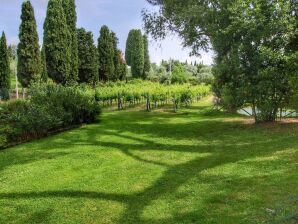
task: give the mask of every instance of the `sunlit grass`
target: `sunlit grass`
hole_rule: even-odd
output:
[[[279,221],[294,223],[297,210],[298,181],[297,168],[298,136],[296,124],[283,125],[280,131],[253,125],[244,117],[209,110],[209,101],[205,100],[190,108],[181,110],[177,113],[159,110],[151,112],[135,111],[125,111],[121,112],[105,111],[99,123],[26,144],[0,152],[0,223],[149,223],[228,223],[268,223]]]

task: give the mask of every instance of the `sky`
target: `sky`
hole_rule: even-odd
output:
[[[134,29],[142,29],[143,25],[141,14],[142,9],[147,9],[151,7],[145,0],[76,0],[78,19],[77,27],[84,27],[87,31],[92,31],[95,41],[98,38],[101,25],[107,25],[110,29],[116,33],[119,39],[119,47],[124,53],[125,45],[129,30]],[[202,62],[209,65],[213,62],[212,57],[212,53],[201,52],[202,57],[189,57],[190,49],[183,49],[181,45],[181,40],[176,36],[168,36],[166,40],[161,42],[157,42],[149,37],[149,47],[150,57],[152,62],[158,63],[162,60],[175,59],[182,61],[193,61]],[[18,31],[20,23],[21,3],[22,5],[23,0],[0,0],[0,30],[5,31],[7,38],[9,44],[18,44]],[[40,41],[42,43],[43,31],[43,25],[46,14],[46,11],[48,0],[30,0],[34,7]]]

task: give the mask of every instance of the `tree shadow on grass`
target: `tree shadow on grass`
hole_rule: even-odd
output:
[[[102,125],[92,125],[71,134],[63,134],[51,138],[51,145],[44,141],[36,142],[36,147],[45,147],[46,151],[40,153],[32,161],[47,158],[47,152],[56,149],[68,150],[66,154],[57,154],[53,153],[53,157],[67,155],[73,147],[82,146],[93,146],[98,149],[98,154],[102,148],[112,148],[120,151],[137,161],[165,167],[166,171],[153,184],[142,191],[130,194],[112,194],[99,192],[81,191],[58,191],[0,193],[0,199],[17,199],[62,198],[85,198],[114,201],[122,203],[125,207],[125,211],[116,223],[122,223],[198,223],[204,215],[204,209],[197,209],[192,212],[172,214],[172,218],[156,219],[144,219],[142,215],[144,211],[152,202],[170,194],[174,195],[180,187],[194,178],[208,184],[217,184],[218,180],[202,178],[202,172],[225,165],[259,157],[270,156],[277,152],[286,150],[297,146],[298,142],[297,136],[284,134],[280,135],[265,132],[260,129],[246,129],[242,123],[236,122],[232,123],[208,117],[199,121],[192,120],[199,116],[195,114],[186,115],[191,121],[172,123],[170,119],[178,119],[181,115],[174,114],[154,114],[146,115],[135,114],[125,115],[111,114]],[[195,155],[188,161],[173,165],[158,161],[145,158],[134,153],[139,151],[144,152],[150,152],[151,150],[192,153],[208,153],[203,158]],[[114,142],[104,142],[100,140],[102,135],[126,139],[136,143]],[[252,177],[246,179],[233,176],[233,181],[241,181],[248,184]],[[246,217],[240,214],[230,214],[231,221]],[[180,140],[190,140],[197,141],[196,146],[182,141],[179,145]],[[230,189],[234,187],[221,183],[220,187]],[[21,156],[15,160],[20,160],[20,164],[29,162],[29,160],[22,160]],[[211,194],[208,198],[210,203],[215,200]],[[171,144],[171,139],[179,141]],[[144,115],[147,123],[138,123],[144,121]],[[161,140],[156,143],[156,138]],[[167,139],[164,143],[162,139]]]

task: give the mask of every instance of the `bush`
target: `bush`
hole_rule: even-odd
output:
[[[41,85],[36,85],[31,88],[29,92],[31,97],[27,100],[18,100],[5,103],[0,107],[0,149],[10,145],[44,136],[50,132],[54,132],[63,129],[76,125],[94,122],[100,113],[100,109],[95,100],[94,93],[87,88],[77,87],[65,87],[53,84],[45,84]]]

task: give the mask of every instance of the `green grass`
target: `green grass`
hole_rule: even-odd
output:
[[[298,132],[297,124],[283,124],[259,126],[253,125],[244,117],[211,111],[206,101],[187,109],[182,109],[178,114],[167,111],[144,112],[135,110],[122,112],[104,111],[100,123],[90,125],[0,152],[0,223],[74,223],[115,223],[154,224],[171,223],[175,224],[206,223],[293,223],[297,222],[298,180],[297,170]]]

